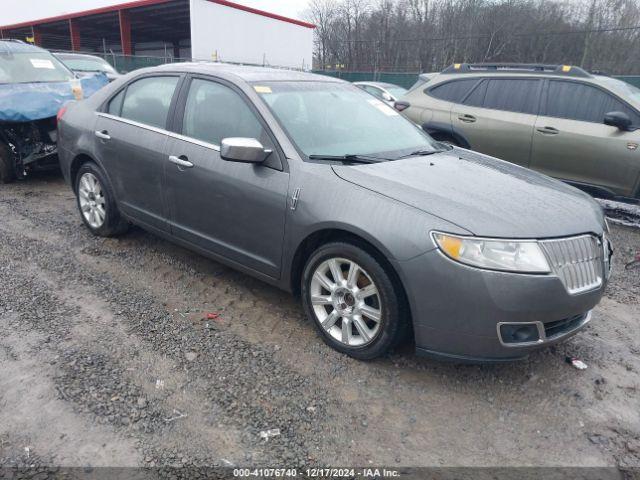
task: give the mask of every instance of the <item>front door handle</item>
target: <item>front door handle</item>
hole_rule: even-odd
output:
[[[560,133],[559,130],[553,127],[543,127],[541,128],[537,128],[537,131],[543,134],[550,135],[556,135]]]
[[[194,164],[188,160],[186,156],[169,156],[169,161],[174,164],[180,167],[181,168],[193,168]]]
[[[458,116],[458,119],[463,122],[467,123],[471,123],[476,122],[476,117],[472,115],[467,114],[463,114]]]
[[[109,135],[107,130],[103,130],[101,131],[97,130],[96,132],[95,130],[95,136],[103,140],[110,140],[111,138],[111,136]]]

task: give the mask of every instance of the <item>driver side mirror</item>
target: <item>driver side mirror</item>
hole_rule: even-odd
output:
[[[232,137],[226,138],[221,141],[220,155],[223,160],[244,163],[252,163],[256,164],[263,163],[273,151],[265,149],[261,143],[255,138]]]
[[[630,131],[632,124],[630,117],[626,113],[618,111],[613,111],[605,114],[604,120],[604,124],[616,127],[623,131]]]

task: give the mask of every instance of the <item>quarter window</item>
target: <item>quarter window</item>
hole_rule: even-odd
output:
[[[448,82],[428,90],[429,95],[439,99],[456,103],[462,103],[462,101],[473,86],[478,82],[478,78],[474,79],[467,79]]]
[[[534,114],[538,114],[538,102],[541,84],[541,80],[519,79],[490,79],[487,86],[483,104],[483,108],[521,113]]]
[[[122,106],[121,116],[125,118],[149,125],[161,128],[166,128],[168,113],[178,80],[178,77],[148,77],[134,82],[128,86]]]
[[[602,123],[607,112],[618,111],[628,113],[634,125],[640,124],[640,118],[636,112],[611,95],[595,87],[575,82],[561,81],[550,81],[548,90],[546,116],[596,123]]]
[[[253,112],[237,92],[226,86],[214,82],[198,79],[194,79],[191,84],[185,108],[183,130],[184,135],[216,145],[220,145],[222,139],[230,137],[242,137],[255,138],[267,144],[266,132]]]

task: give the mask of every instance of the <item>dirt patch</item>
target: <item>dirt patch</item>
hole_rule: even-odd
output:
[[[120,239],[93,238],[81,224],[71,193],[58,177],[43,177],[0,188],[0,326],[12,334],[0,339],[0,360],[10,368],[0,370],[0,465],[24,462],[25,447],[31,445],[41,461],[47,465],[178,466],[245,465],[249,464],[288,465],[492,466],[499,465],[574,466],[639,465],[640,323],[640,273],[620,270],[627,254],[640,248],[640,234],[637,230],[612,226],[612,237],[617,253],[613,280],[589,327],[570,341],[536,354],[521,362],[495,366],[455,366],[417,358],[409,347],[373,362],[358,362],[329,349],[320,341],[295,299],[256,280],[136,229]],[[565,356],[578,356],[589,368],[580,372],[565,362]],[[260,433],[279,428],[280,434],[265,440]],[[207,319],[207,313],[218,313],[217,319]]]

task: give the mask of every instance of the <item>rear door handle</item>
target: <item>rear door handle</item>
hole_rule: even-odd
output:
[[[95,130],[95,136],[103,140],[110,140],[111,138],[111,136],[109,135],[107,130],[103,130],[101,131],[97,130],[96,132]]]
[[[543,134],[550,135],[556,135],[560,133],[559,130],[553,127],[543,127],[541,128],[537,128],[537,131]]]
[[[463,122],[467,123],[471,123],[476,122],[476,117],[472,115],[467,114],[463,114],[458,116],[458,119]]]
[[[193,162],[188,161],[187,157],[183,156],[180,157],[176,156],[169,156],[169,161],[174,164],[182,168],[193,168],[194,166]]]

